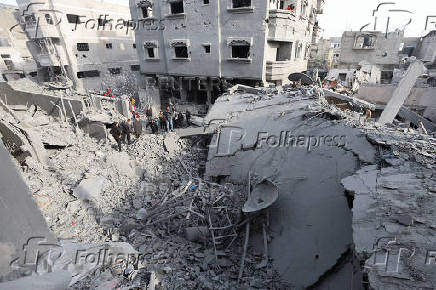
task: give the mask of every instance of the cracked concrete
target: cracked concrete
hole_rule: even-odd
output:
[[[308,287],[316,283],[320,277],[336,264],[339,259],[352,245],[351,213],[340,180],[354,173],[362,163],[372,164],[375,160],[375,150],[359,130],[334,121],[317,118],[304,119],[308,109],[316,102],[289,90],[281,94],[261,95],[235,94],[230,97],[224,96],[218,100],[206,118],[205,124],[224,119],[221,123],[221,128],[212,139],[207,166],[206,174],[212,177],[227,176],[229,181],[243,184],[249,172],[258,176],[268,178],[279,187],[280,198],[270,209],[272,240],[270,244],[270,253],[282,279],[295,289]],[[285,142],[259,142],[259,137],[265,132],[280,139],[285,131],[306,138],[324,136],[343,136],[346,142],[337,146],[304,142],[299,143]],[[261,235],[253,238],[253,247],[260,243]]]

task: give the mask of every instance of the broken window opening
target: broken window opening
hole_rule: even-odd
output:
[[[186,58],[190,57],[188,55],[188,51],[187,46],[176,46],[175,48],[174,46],[175,56],[177,58]]]
[[[45,14],[45,17],[47,24],[52,25],[54,24],[52,17],[50,14]]]
[[[250,57],[250,46],[248,45],[236,45],[232,46],[232,58],[236,58],[247,59]]]
[[[340,81],[345,82],[347,77],[347,73],[339,73],[338,77]]]
[[[148,12],[148,8],[146,7],[141,7],[141,10],[143,18],[147,18],[149,17]]]
[[[210,54],[211,52],[211,46],[209,45],[204,45],[205,52],[206,54]]]
[[[209,0],[203,0],[203,4],[206,5],[210,4],[209,3]]]
[[[388,84],[392,83],[393,75],[393,71],[382,71],[381,74],[381,83],[384,84]]]
[[[14,70],[14,65],[12,60],[9,60],[5,59],[4,62],[7,68],[7,70],[11,70],[10,71]]]
[[[92,70],[90,71],[85,71],[77,72],[77,76],[79,79],[84,78],[100,77],[100,71],[96,70]]]
[[[184,13],[184,9],[183,0],[182,0],[175,2],[171,2],[170,4],[170,8],[171,14],[182,14]]]
[[[133,48],[136,49],[136,43],[133,43]]]
[[[1,54],[1,58],[6,59],[7,58],[11,58],[11,55],[9,54]]]
[[[77,43],[77,50],[80,51],[89,51],[89,44],[87,43]]]
[[[236,8],[251,7],[251,0],[232,0],[232,8]]]
[[[30,15],[27,15],[24,17],[25,21],[25,25],[30,27],[35,26],[37,21],[36,22],[36,18],[34,14]]]
[[[151,58],[155,58],[155,53],[154,48],[149,48],[151,47],[147,48],[148,57]]]
[[[294,43],[279,43],[279,45],[277,48],[276,57],[276,61],[287,61],[291,60],[292,50],[292,44]]]
[[[106,48],[108,49],[112,49],[113,48],[112,43],[106,43]]]
[[[301,58],[302,49],[303,45],[301,43],[296,47],[295,54],[295,58],[297,59]]]
[[[376,35],[368,34],[362,34],[364,35],[359,35],[356,39],[354,47],[356,49],[372,49],[375,47],[376,39]]]
[[[121,68],[119,67],[117,68],[110,68],[108,69],[111,75],[117,75],[121,74]]]
[[[80,24],[80,22],[81,24],[80,19],[78,15],[71,14],[67,14],[66,16],[69,23]]]

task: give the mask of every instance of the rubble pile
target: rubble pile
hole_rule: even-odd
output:
[[[50,228],[68,254],[53,265],[53,269],[67,269],[73,273],[70,289],[148,288],[153,289],[226,289],[248,287],[260,289],[320,285],[327,286],[328,277],[345,271],[344,259],[355,265],[354,256],[365,262],[364,275],[374,289],[389,289],[390,285],[396,285],[397,289],[408,289],[414,282],[426,287],[435,286],[428,269],[418,263],[432,243],[436,228],[433,217],[436,162],[436,139],[397,120],[392,124],[380,125],[364,115],[365,110],[374,110],[375,105],[347,96],[324,95],[325,91],[315,86],[292,86],[257,88],[237,85],[224,94],[201,122],[206,125],[203,131],[213,133],[212,140],[200,135],[184,139],[176,133],[145,134],[118,152],[115,142],[107,137],[106,126],[122,118],[112,103],[103,101],[98,111],[89,106],[77,119],[58,120],[37,109],[0,104],[0,127],[4,141],[20,165],[27,183]],[[73,263],[73,252],[83,248],[96,252],[100,249],[117,249],[127,254],[143,255],[135,261],[81,266]],[[251,189],[264,181],[277,187],[278,199],[267,211],[253,215],[241,213]],[[394,246],[411,248],[412,253],[398,273],[387,275],[373,260],[379,251],[394,251]],[[283,132],[303,138],[303,146],[282,140]],[[389,241],[374,249],[374,242],[387,236],[395,236],[395,242]],[[232,134],[226,135],[226,128],[242,131],[240,140],[232,140]],[[93,123],[99,124],[99,138],[89,132]],[[297,268],[302,260],[317,271]],[[327,144],[328,135],[345,143]],[[316,254],[314,260],[308,260],[306,253]],[[331,170],[333,159],[336,163],[336,170]],[[269,142],[277,137],[279,144]],[[361,275],[355,268],[352,275]]]
[[[239,194],[240,188],[229,183],[228,187],[202,180],[207,155],[203,139],[179,139],[176,134],[156,135],[146,134],[129,146],[123,145],[123,152],[117,152],[112,142],[104,140],[99,141],[86,135],[72,123],[59,122],[45,116],[42,112],[38,112],[32,120],[48,149],[49,157],[46,164],[35,162],[29,157],[22,162],[23,173],[37,203],[44,215],[50,228],[61,241],[70,240],[83,243],[128,242],[138,251],[148,257],[134,270],[136,274],[127,275],[117,267],[100,267],[93,269],[89,278],[79,280],[72,288],[95,287],[96,280],[105,285],[109,276],[118,281],[119,285],[132,285],[136,283],[151,283],[146,279],[133,279],[140,273],[146,272],[145,277],[155,277],[163,285],[179,285],[185,287],[228,288],[232,283],[237,286],[239,255],[234,255],[233,250],[238,247],[235,225],[241,220],[240,212],[245,196]],[[266,269],[250,269],[259,274],[255,280],[262,285],[262,274],[266,275]],[[211,239],[210,228],[226,239],[221,241]],[[22,117],[28,117],[29,112],[23,112]]]

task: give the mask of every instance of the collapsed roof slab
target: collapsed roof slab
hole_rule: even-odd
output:
[[[420,61],[416,61],[411,64],[402,80],[400,82],[394,92],[386,107],[378,121],[379,123],[383,124],[392,123],[394,119],[397,115],[409,95],[410,95],[411,91],[415,85],[417,78],[423,74],[426,70],[424,64]]]
[[[231,182],[246,184],[248,172],[260,178],[267,178],[279,187],[279,199],[270,209],[270,232],[272,240],[269,246],[269,254],[282,279],[297,289],[303,289],[316,283],[328,270],[332,268],[352,244],[351,212],[340,180],[358,170],[360,162],[373,163],[375,151],[358,129],[348,127],[337,122],[319,118],[305,119],[305,115],[315,102],[303,96],[299,97],[288,91],[281,94],[236,94],[224,96],[217,100],[206,119],[206,123],[221,122],[222,126],[212,139],[207,166],[206,175],[210,177],[228,176]],[[263,244],[261,233],[252,237],[253,245]]]

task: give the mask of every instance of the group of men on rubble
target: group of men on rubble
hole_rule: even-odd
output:
[[[145,113],[147,119],[147,123],[146,127],[150,127],[153,134],[159,134],[159,129],[167,132],[174,131],[174,127],[183,127],[186,115],[187,126],[190,126],[191,112],[187,109],[184,117],[183,112],[177,112],[174,106],[170,103],[166,108],[165,111],[160,111],[159,117],[153,119],[153,114],[151,106],[147,106]],[[135,113],[135,111],[131,110],[133,117],[133,122],[129,119],[119,122],[114,123],[110,132],[117,143],[120,153],[122,149],[122,143],[129,145],[131,144],[131,136],[132,130],[135,135],[136,139],[139,139],[143,131],[143,127],[139,113]]]

